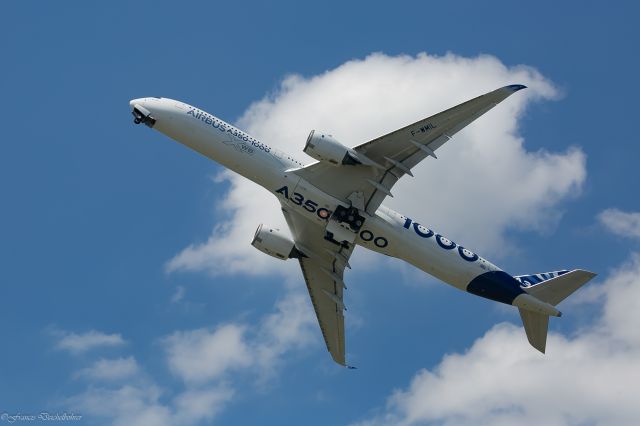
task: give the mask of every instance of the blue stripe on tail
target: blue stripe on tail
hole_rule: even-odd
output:
[[[568,270],[561,270],[557,271],[541,273],[528,275],[514,276],[515,279],[520,283],[521,287],[526,288],[536,285],[548,280],[565,274],[569,272]]]

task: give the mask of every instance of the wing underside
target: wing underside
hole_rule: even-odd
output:
[[[324,229],[317,224],[312,222],[298,213],[283,206],[283,213],[291,230],[296,246],[306,257],[301,257],[299,261],[306,284],[326,346],[334,361],[342,365],[346,365],[345,356],[345,337],[343,291],[345,287],[343,280],[344,269],[352,252],[352,247],[348,249],[330,242],[324,239]]]
[[[306,259],[301,259],[300,264],[302,271],[326,346],[335,362],[345,365],[345,335],[342,296],[342,285],[327,277],[318,264],[312,260]]]

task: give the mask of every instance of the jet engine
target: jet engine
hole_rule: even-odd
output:
[[[286,260],[290,258],[299,258],[304,256],[295,246],[294,242],[290,240],[287,236],[278,229],[267,228],[262,224],[260,224],[256,231],[253,241],[250,243],[257,249],[271,256],[282,260]]]
[[[354,150],[343,145],[330,135],[318,132],[312,130],[308,137],[303,151],[310,156],[318,160],[328,162],[337,165],[349,165],[362,164]]]

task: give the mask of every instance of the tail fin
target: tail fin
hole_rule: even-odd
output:
[[[583,270],[574,270],[572,271],[560,271],[549,273],[515,277],[519,281],[523,284],[522,287],[527,293],[544,302],[548,303],[554,306],[558,304],[594,277],[597,274]],[[545,351],[549,317],[543,314],[527,310],[520,308],[519,310],[528,340],[533,347],[544,353]],[[552,277],[534,285],[530,285],[530,277],[544,277],[546,276]]]
[[[545,353],[548,328],[549,316],[519,308],[519,312],[522,320],[529,343],[540,352]]]

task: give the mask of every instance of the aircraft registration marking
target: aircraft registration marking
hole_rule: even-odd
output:
[[[410,132],[412,136],[414,136],[419,133],[426,133],[430,130],[435,129],[437,126],[431,123],[428,123],[416,129],[412,129]]]

